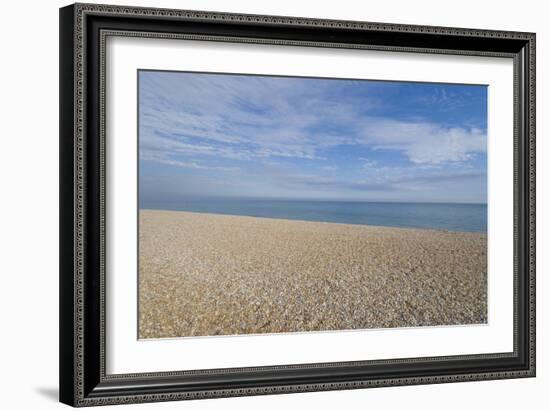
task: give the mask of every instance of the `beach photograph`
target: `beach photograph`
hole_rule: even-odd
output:
[[[411,327],[487,325],[487,85],[277,76],[265,75],[139,70],[138,75],[138,300],[138,339],[144,339],[335,331]]]

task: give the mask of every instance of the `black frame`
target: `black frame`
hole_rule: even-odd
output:
[[[60,8],[60,401],[75,406],[81,406],[310,391],[526,377],[535,377],[535,33],[480,30],[266,16],[84,4],[76,4]],[[512,58],[514,62],[514,289],[515,290],[514,352],[463,356],[295,365],[120,375],[106,375],[105,370],[105,314],[104,287],[105,179],[104,148],[105,38],[112,35],[210,40],[324,47],[353,48],[446,54],[462,54]]]

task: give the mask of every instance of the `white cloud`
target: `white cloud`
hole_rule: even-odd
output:
[[[312,88],[303,81],[290,78],[277,78],[246,76],[194,75],[184,79],[180,73],[144,73],[140,92],[141,110],[140,123],[141,143],[144,148],[164,151],[167,156],[177,154],[184,157],[199,156],[203,158],[241,160],[297,158],[311,160],[324,160],[323,150],[345,145],[356,145],[375,150],[387,150],[400,153],[416,165],[425,166],[469,161],[478,153],[486,153],[486,135],[481,129],[462,127],[450,127],[426,121],[402,121],[369,115],[367,111],[375,106],[375,101],[363,97],[359,103],[350,98],[344,102],[333,95],[336,82],[316,82]],[[365,162],[365,168],[375,165]],[[444,93],[441,98],[448,99]]]
[[[359,126],[360,142],[379,150],[393,150],[400,151],[414,163],[421,164],[438,164],[448,162],[468,161],[476,153],[486,153],[486,135],[482,130],[475,128],[446,127],[428,122],[412,122],[375,118],[365,118]]]
[[[360,157],[359,160],[362,161],[362,166],[363,168],[368,170],[374,167],[378,164],[376,160],[373,160],[368,158]]]

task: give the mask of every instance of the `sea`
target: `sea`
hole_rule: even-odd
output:
[[[265,199],[221,198],[167,200],[140,200],[140,209],[151,209],[181,211],[284,219],[395,227],[433,229],[464,232],[487,232],[487,204],[439,203],[339,201]]]

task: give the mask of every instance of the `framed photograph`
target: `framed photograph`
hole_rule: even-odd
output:
[[[60,9],[60,234],[60,400],[66,404],[81,406],[528,377],[535,375],[535,34],[529,33],[82,4]]]

